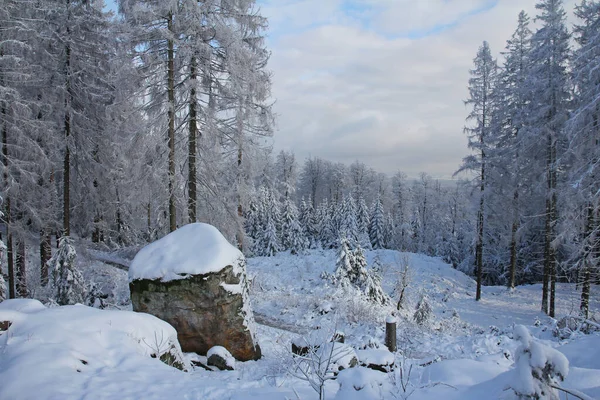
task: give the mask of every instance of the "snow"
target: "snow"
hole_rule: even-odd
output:
[[[381,365],[379,366],[393,365],[395,361],[395,355],[385,348],[380,349],[373,349],[357,350],[358,359],[360,360],[361,364],[370,365],[368,364]]]
[[[381,390],[380,388],[387,379],[386,374],[363,367],[354,368],[345,370],[340,372],[337,379],[340,385],[340,388],[335,398],[337,400],[368,400],[380,398]]]
[[[220,286],[222,287],[228,292],[232,294],[242,294],[243,292],[243,288],[241,284],[231,284],[221,283]]]
[[[141,249],[135,257],[129,269],[129,281],[144,279],[151,280],[159,279],[164,282],[186,278],[191,275],[202,275],[218,272],[228,266],[234,266],[236,275],[239,261],[243,256],[241,252],[227,241],[223,235],[213,226],[203,223],[192,223],[184,226]]]
[[[221,399],[317,399],[318,395],[308,382],[290,374],[294,359],[291,353],[291,342],[319,344],[315,356],[327,356],[332,349],[336,356],[332,368],[340,371],[336,379],[325,382],[326,399],[397,399],[424,400],[441,398],[448,400],[511,399],[515,393],[508,389],[531,375],[519,373],[519,360],[528,368],[550,361],[565,375],[567,368],[563,354],[568,360],[568,374],[560,386],[581,392],[592,398],[600,398],[600,335],[577,332],[566,341],[561,341],[552,334],[557,322],[539,313],[540,285],[522,286],[510,291],[502,287],[484,287],[482,301],[474,302],[475,284],[473,280],[436,258],[385,250],[367,251],[368,270],[376,257],[379,261],[383,289],[395,299],[393,289],[402,267],[398,260],[408,257],[413,280],[406,289],[404,308],[370,303],[357,294],[348,294],[321,278],[321,272],[334,273],[336,260],[336,251],[309,250],[300,257],[282,252],[273,257],[249,258],[247,267],[249,280],[239,287],[248,287],[256,317],[256,334],[264,356],[258,361],[236,362],[235,371],[207,371],[199,367],[182,372],[151,357],[156,342],[177,342],[172,326],[150,316],[126,311],[101,311],[79,305],[47,308],[36,300],[11,300],[0,303],[0,321],[9,320],[14,324],[0,336],[0,399],[166,399],[212,400]],[[118,272],[107,277],[116,299],[123,298],[127,280],[124,272],[94,260],[81,269],[85,276],[100,280],[109,270]],[[557,318],[576,310],[579,293],[575,285],[560,283],[557,287]],[[390,353],[382,344],[385,339],[385,323],[393,313],[398,321],[398,352]],[[429,324],[419,327],[412,319],[416,305],[423,294],[427,294],[433,313]],[[360,367],[347,368],[354,354],[363,363],[393,364],[395,370],[387,374]],[[591,311],[599,310],[598,286],[592,286]],[[331,344],[334,332],[344,332],[345,344]],[[531,359],[519,355],[524,342],[530,346]],[[184,355],[186,361],[199,356]]]
[[[386,317],[386,323],[390,324],[394,324],[397,323],[397,318],[395,316],[389,315],[391,316]]]
[[[0,336],[0,399],[31,399],[42,398],[59,399],[80,398],[83,393],[100,393],[107,398],[118,393],[131,391],[121,385],[115,386],[115,381],[128,380],[133,384],[146,374],[149,381],[158,374],[175,376],[183,373],[150,356],[160,354],[172,349],[175,354],[182,355],[175,330],[167,323],[147,314],[118,311],[104,311],[80,305],[46,308],[32,300],[24,306],[15,301],[4,301],[0,310],[0,321],[9,320],[13,325]]]

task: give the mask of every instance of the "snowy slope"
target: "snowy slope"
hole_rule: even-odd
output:
[[[316,343],[328,341],[335,331],[343,332],[347,344],[366,360],[385,354],[371,349],[382,346],[386,318],[395,310],[395,305],[374,305],[332,286],[321,274],[334,272],[336,257],[335,251],[311,251],[301,256],[281,253],[274,257],[248,259],[248,273],[251,279],[251,297],[258,326],[258,338],[265,356],[260,360],[236,364],[236,371],[214,372],[198,369],[184,373],[151,358],[145,342],[154,343],[156,337],[173,335],[168,325],[156,319],[124,311],[101,311],[80,306],[46,309],[36,302],[0,303],[0,321],[12,318],[18,320],[7,332],[0,334],[0,399],[166,399],[316,399],[317,394],[307,382],[289,374],[295,361],[290,353],[291,342],[301,337]],[[519,343],[513,339],[514,323],[524,324],[544,344],[561,350],[571,362],[570,374],[563,385],[600,398],[600,336],[576,334],[567,342],[559,342],[553,336],[554,321],[538,312],[540,286],[524,286],[512,291],[499,287],[484,287],[482,302],[474,302],[475,282],[436,258],[381,250],[367,253],[370,266],[376,261],[380,266],[384,287],[392,296],[402,263],[409,260],[412,281],[406,290],[405,306],[398,314],[398,352],[395,356],[404,373],[401,379],[399,369],[389,374],[361,369],[341,373],[339,381],[331,380],[325,384],[326,399],[364,398],[457,399],[510,398],[506,387],[514,377],[514,357]],[[567,314],[576,311],[578,293],[572,285],[560,284],[557,295],[559,313]],[[421,327],[411,319],[417,303],[425,294],[435,315]],[[121,271],[110,276],[117,288],[126,288],[127,276]],[[96,270],[106,274],[97,261],[83,269],[86,276],[92,276]],[[594,287],[592,309],[598,311],[598,290]],[[354,385],[364,385],[364,391],[355,392]],[[24,371],[33,371],[37,377],[33,380]]]

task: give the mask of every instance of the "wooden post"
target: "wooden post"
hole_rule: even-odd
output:
[[[396,325],[397,321],[395,317],[389,315],[386,320],[386,336],[385,343],[388,348],[390,352],[397,352],[396,329]]]

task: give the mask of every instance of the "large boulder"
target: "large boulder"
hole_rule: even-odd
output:
[[[245,258],[241,252],[227,241],[216,228],[208,224],[194,223],[185,226],[140,250],[133,260],[129,270],[130,291],[134,311],[149,313],[169,323],[176,329],[183,352],[194,352],[204,355],[214,346],[222,346],[228,349],[237,360],[244,361],[261,358],[260,348],[255,339],[254,319],[249,300]]]

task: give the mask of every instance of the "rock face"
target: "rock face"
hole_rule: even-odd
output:
[[[149,313],[169,323],[176,329],[183,352],[194,352],[204,355],[214,346],[224,346],[238,360],[243,361],[259,359],[261,355],[260,348],[254,338],[254,320],[249,301],[244,257],[240,252],[228,243],[214,227],[204,224],[190,224],[153,243],[140,251],[132,263],[130,270],[130,291],[134,311]],[[215,260],[226,260],[227,265],[215,267]],[[207,246],[206,241],[215,242],[215,246]],[[185,248],[175,250],[173,246]],[[188,267],[182,269],[182,263]],[[167,238],[166,243],[159,243]],[[182,253],[186,260],[182,261]]]

